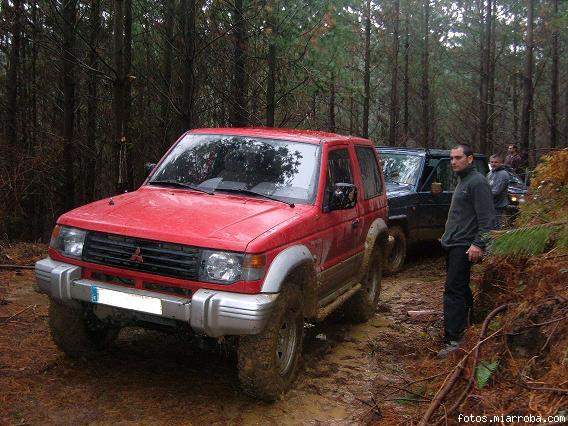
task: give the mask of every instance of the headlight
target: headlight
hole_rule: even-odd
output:
[[[86,232],[84,230],[57,225],[53,231],[50,243],[50,247],[54,249],[64,256],[72,258],[80,259],[82,254]]]
[[[229,284],[240,280],[249,281],[254,281],[260,279],[264,275],[265,257],[260,255],[246,255],[239,253],[235,253],[219,251],[203,250],[201,257],[201,264],[199,276],[199,280],[223,284]]]

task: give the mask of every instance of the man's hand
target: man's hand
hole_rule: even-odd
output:
[[[483,254],[483,250],[476,246],[472,244],[466,252],[467,255],[468,253],[468,257],[469,261],[475,263],[482,259]]]

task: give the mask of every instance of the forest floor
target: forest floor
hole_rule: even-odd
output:
[[[442,322],[439,316],[423,322],[409,319],[407,310],[433,309],[441,312],[444,272],[444,262],[441,250],[426,246],[412,255],[403,273],[383,279],[381,304],[375,317],[366,324],[358,325],[347,324],[338,316],[306,329],[302,371],[294,388],[279,402],[268,404],[249,399],[239,389],[234,357],[224,354],[214,345],[197,344],[179,336],[131,328],[123,330],[114,348],[91,361],[73,361],[65,358],[52,342],[47,325],[48,298],[33,291],[33,271],[0,271],[0,424],[242,424],[408,424],[419,419],[431,398],[406,391],[407,385],[426,379],[416,367],[427,358],[438,364],[440,373],[449,371],[452,360],[436,360]]]

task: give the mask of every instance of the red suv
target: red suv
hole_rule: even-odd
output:
[[[239,375],[244,391],[263,400],[274,400],[289,388],[298,370],[305,321],[320,321],[340,307],[351,321],[366,321],[373,315],[379,299],[383,255],[387,244],[387,198],[376,151],[369,140],[319,132],[279,129],[196,129],[181,136],[138,190],[85,205],[60,216],[53,233],[47,258],[36,263],[38,287],[50,296],[49,326],[56,345],[73,358],[108,346],[124,325],[176,327],[215,338],[235,336]]]

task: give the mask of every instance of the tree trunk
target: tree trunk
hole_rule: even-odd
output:
[[[488,71],[488,111],[487,134],[487,145],[488,153],[493,152],[494,148],[494,134],[495,112],[495,73],[496,51],[496,17],[497,13],[496,6],[496,0],[494,0],[492,6],[492,8],[490,42],[490,51]]]
[[[181,0],[181,22],[183,30],[184,49],[183,62],[183,74],[182,122],[181,131],[184,132],[192,128],[193,124],[193,110],[195,86],[194,66],[195,46],[195,28],[196,6],[195,0]]]
[[[75,155],[74,150],[75,96],[75,56],[74,52],[75,44],[75,31],[77,7],[77,0],[67,0],[63,5],[62,16],[63,20],[62,24],[63,36],[62,57],[64,108],[63,117],[63,132],[64,144],[63,159],[64,175],[63,206],[65,210],[69,210],[74,206],[75,198],[75,186],[73,164]]]
[[[335,130],[335,75],[332,71],[329,90],[330,96],[329,94],[328,115],[328,131],[333,133]]]
[[[519,78],[516,65],[514,65],[513,72],[511,77],[512,81],[512,96],[513,118],[513,143],[518,146],[519,143],[519,110],[518,87],[518,82]],[[517,54],[517,45],[515,41],[513,44],[513,57],[516,58]]]
[[[275,89],[276,67],[276,45],[271,41],[269,45],[267,58],[268,66],[267,86],[266,103],[266,127],[274,127],[275,111]],[[273,35],[269,36],[273,38]]]
[[[409,40],[409,18],[410,12],[408,7],[405,14],[405,51],[404,56],[405,60],[404,69],[404,102],[403,100],[404,108],[404,117],[403,121],[404,135],[404,139],[405,145],[409,138],[409,47],[410,49]]]
[[[533,20],[534,0],[527,0],[527,22],[526,45],[526,54],[525,69],[523,77],[523,100],[521,122],[521,146],[524,151],[528,153],[529,145],[531,118],[531,111],[533,107],[533,87],[532,83],[533,73],[533,27],[534,23]]]
[[[429,109],[430,105],[429,94],[429,11],[430,6],[429,4],[429,0],[424,0],[423,5],[423,31],[424,35],[422,57],[422,90],[421,94],[422,106],[422,143],[423,147],[428,148],[429,146],[430,126],[430,113]]]
[[[167,0],[164,4],[165,45],[163,56],[163,69],[164,83],[161,110],[161,126],[162,124],[161,135],[162,141],[161,145],[164,152],[171,142],[170,137],[171,110],[170,106],[172,95],[172,65],[174,38],[174,26],[175,4],[175,0]]]
[[[551,107],[550,130],[550,148],[556,148],[558,144],[558,121],[559,99],[559,48],[558,44],[559,38],[559,34],[558,23],[554,22],[553,25],[554,25],[552,35],[552,57],[551,80]],[[558,0],[553,0],[553,8],[554,18],[558,18]]]
[[[86,201],[93,201],[95,192],[95,176],[97,160],[93,154],[97,151],[98,144],[97,139],[98,94],[98,83],[96,71],[98,67],[98,62],[96,53],[99,43],[99,34],[101,30],[101,4],[100,0],[91,0],[90,9],[90,32],[89,39],[90,47],[88,59],[88,66],[93,70],[89,73],[88,80],[87,119],[87,126],[86,131],[87,143],[92,149],[90,158],[88,158],[88,164],[85,177],[87,185]]]
[[[124,159],[123,155],[124,151],[122,147],[125,141],[124,134],[124,99],[125,95],[124,66],[124,37],[123,33],[124,27],[124,4],[123,0],[114,0],[113,36],[114,40],[114,65],[115,77],[113,91],[113,133],[114,139],[111,152],[112,157],[111,162],[115,164],[112,168],[112,182],[116,185],[115,191],[119,193],[124,185]]]
[[[400,0],[394,0],[394,6],[395,10],[393,36],[392,59],[391,84],[390,116],[389,135],[389,146],[396,146],[398,138],[397,136],[398,128],[399,109],[398,92],[398,63],[399,41],[399,31],[400,9]]]
[[[480,152],[487,154],[488,144],[488,114],[489,92],[489,83],[491,47],[492,0],[487,0],[486,5],[484,21],[485,22],[483,34],[481,67],[480,90],[480,103],[479,148]]]
[[[129,126],[132,106],[132,80],[131,76],[132,66],[132,0],[125,0],[124,31],[124,76],[123,76],[125,88],[124,97],[124,121],[123,125],[124,141],[122,148],[123,150],[124,171],[125,175],[123,185],[121,192],[125,190],[130,190],[134,187],[133,178],[133,167],[132,160],[133,145],[131,139],[130,130]]]
[[[233,87],[233,108],[231,121],[231,125],[235,127],[243,127],[247,125],[248,121],[248,113],[246,97],[246,90],[247,88],[245,67],[246,63],[245,55],[246,55],[245,20],[243,14],[243,0],[235,0],[233,14],[234,58]]]
[[[365,39],[364,66],[364,89],[363,110],[362,137],[367,138],[369,137],[369,123],[370,101],[370,46],[371,24],[371,1],[367,0],[366,9]]]
[[[12,7],[12,36],[7,75],[7,117],[6,128],[7,154],[6,158],[7,166],[13,166],[16,152],[18,149],[18,113],[19,105],[18,101],[19,73],[21,49],[22,17],[22,5],[20,0],[15,0]],[[8,4],[3,4],[3,7],[7,8]]]
[[[31,119],[32,123],[31,140],[31,146],[36,149],[38,125],[38,104],[37,99],[38,95],[37,90],[37,63],[39,49],[38,44],[39,46],[38,15],[37,11],[38,7],[37,2],[38,1],[34,0],[31,5],[32,11],[32,44],[31,85],[32,89],[31,102],[32,102],[31,109]]]

